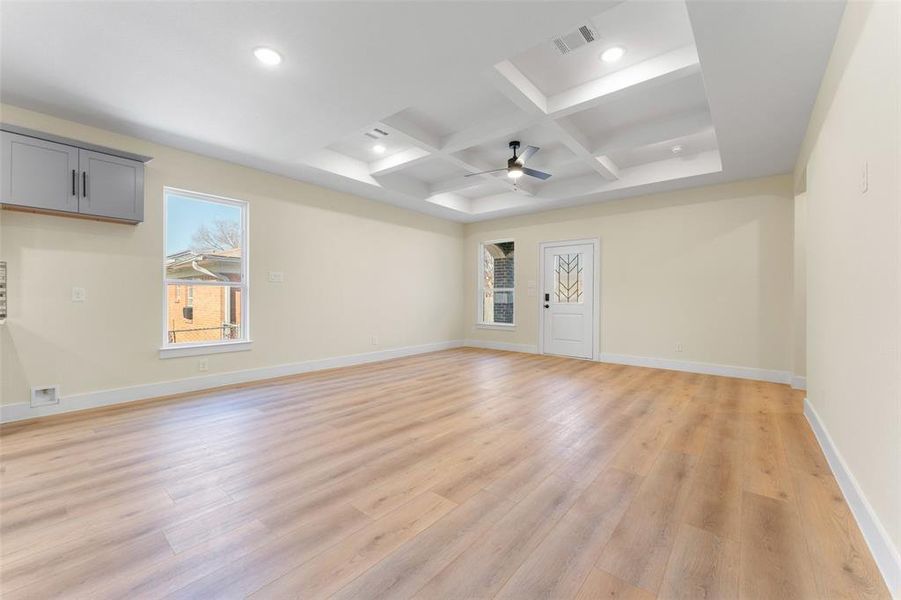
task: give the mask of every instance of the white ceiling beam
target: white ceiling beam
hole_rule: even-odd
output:
[[[544,115],[548,113],[548,99],[510,60],[504,60],[494,66],[494,73],[501,76],[494,79],[502,93],[527,113]]]
[[[689,45],[620,70],[557,94],[547,99],[547,113],[556,118],[588,109],[608,100],[615,95],[625,92],[631,93],[641,91],[652,85],[657,85],[696,73],[700,72],[700,64],[695,45]]]
[[[618,168],[608,156],[596,156],[588,149],[588,145],[582,134],[576,130],[574,126],[567,122],[550,120],[548,124],[555,132],[560,140],[576,157],[606,180],[616,180],[619,176]]]
[[[599,173],[603,177],[608,180],[615,180],[620,178],[619,169],[612,159],[606,156],[597,156],[593,158],[597,164],[595,171]]]
[[[413,165],[423,161],[431,156],[430,152],[418,147],[413,147],[403,151],[373,162],[369,163],[370,174],[374,176],[379,176],[388,174]]]
[[[505,137],[527,128],[534,124],[537,120],[534,115],[526,115],[516,112],[486,123],[466,129],[449,136],[442,142],[442,153],[454,153],[498,139]]]
[[[437,195],[450,192],[458,191],[485,184],[487,179],[480,177],[456,177],[435,183],[430,186],[430,195]]]
[[[428,186],[420,180],[398,173],[393,173],[382,179],[376,178],[377,185],[383,188],[404,194],[411,197],[418,198],[427,198],[430,194]]]
[[[412,145],[432,153],[438,152],[440,145],[440,140],[438,136],[398,114],[396,114],[380,122],[380,128],[389,133],[389,136],[402,139]]]
[[[579,177],[554,183],[542,189],[542,197],[551,200],[563,200],[575,197],[609,192],[644,185],[649,185],[672,180],[721,172],[722,166],[718,151],[713,150],[700,153],[694,156],[690,162],[679,158],[671,158],[650,163],[645,163],[620,170],[620,176],[617,180],[598,182],[597,178]]]
[[[536,122],[544,123],[555,132],[559,140],[581,161],[606,180],[614,180],[618,178],[618,168],[608,156],[598,157],[592,154],[584,137],[570,124],[547,117],[547,98],[509,61],[504,61],[495,65],[496,81],[502,91],[515,103],[526,110],[536,118]]]
[[[345,177],[369,184],[376,184],[375,180],[371,177],[368,164],[364,162],[326,148],[309,154],[303,158],[304,163],[314,168],[338,174]]]
[[[472,201],[468,198],[451,193],[443,193],[430,196],[426,201],[454,210],[467,213],[472,213]]]
[[[591,147],[593,155],[603,155],[626,149],[633,149],[674,139],[711,131],[713,127],[712,120],[708,110],[702,110],[668,116],[641,124],[613,131],[604,136],[604,141]]]

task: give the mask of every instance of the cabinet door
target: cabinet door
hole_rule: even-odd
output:
[[[78,212],[78,148],[3,131],[2,136],[2,148],[0,160],[3,181],[0,202],[6,204],[58,211]]]
[[[79,163],[82,174],[81,193],[79,200],[79,213],[133,221],[143,221],[143,163],[83,149],[79,151]]]

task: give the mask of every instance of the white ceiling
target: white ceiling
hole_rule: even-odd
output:
[[[787,172],[793,167],[844,6],[843,2],[661,1],[627,0],[623,2],[519,2],[512,13],[508,2],[301,2],[165,2],[4,2],[0,8],[0,99],[10,103],[305,180],[458,221],[472,221],[670,189]],[[542,148],[527,165],[554,174],[547,182],[525,177],[515,186],[502,174],[465,178],[465,173],[504,167],[510,138]],[[561,56],[551,40],[587,24],[597,30],[598,40]],[[285,61],[277,68],[260,67],[251,52],[262,44],[281,51]],[[366,132],[377,127],[387,132],[385,153],[376,156]],[[611,65],[597,58],[611,44],[627,49],[624,59]]]

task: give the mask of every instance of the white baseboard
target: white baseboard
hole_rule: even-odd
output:
[[[834,475],[851,510],[888,587],[894,598],[901,599],[901,554],[895,546],[840,453],[811,403],[805,397],[804,412],[819,443]]]
[[[523,344],[518,344],[503,342],[499,342],[480,340],[466,339],[462,345],[469,347],[526,353],[534,354],[538,353],[537,345]]]
[[[603,362],[678,371],[756,380],[777,383],[791,383],[792,375],[787,371],[771,370],[756,368],[668,359],[601,353],[599,360]]]
[[[793,375],[791,379],[791,387],[794,389],[805,390],[807,389],[806,382],[806,377],[797,375]]]
[[[627,365],[723,376],[787,384],[793,382],[793,376],[789,371],[770,370],[755,368],[657,358],[601,353],[598,360],[602,362]],[[493,341],[466,339],[463,345],[469,347],[538,354],[538,345],[520,344]]]
[[[2,423],[75,411],[213,388],[223,386],[298,374],[313,371],[368,363],[464,346],[463,341],[453,340],[328,358],[193,377],[177,380],[139,385],[63,396],[57,405],[37,407],[32,407],[27,403],[23,403],[0,406],[0,419]]]

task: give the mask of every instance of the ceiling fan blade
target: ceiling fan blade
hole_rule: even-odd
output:
[[[545,180],[551,177],[551,174],[540,171],[526,167],[523,167],[522,170],[524,174],[541,179],[541,180]]]
[[[502,169],[498,169],[480,172],[475,173],[471,173],[464,175],[464,177],[468,177],[486,174],[508,170],[505,168],[500,168]]]
[[[533,146],[527,146],[517,158],[516,163],[522,166],[525,162],[527,160],[539,150],[540,148]]]

